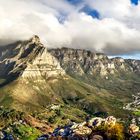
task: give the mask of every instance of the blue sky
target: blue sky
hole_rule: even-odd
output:
[[[88,14],[89,15],[90,15],[94,18],[100,19],[98,18],[100,18],[100,14],[97,10],[93,9],[92,9],[87,5],[86,5],[79,11],[82,11]]]
[[[69,2],[75,5],[76,4],[78,4],[84,1],[82,0],[66,0]]]
[[[88,14],[95,18],[99,18],[100,16],[99,12],[96,10],[89,7],[91,6],[85,5],[81,10],[82,12],[82,10]],[[84,0],[66,0],[69,2],[74,5],[76,5],[80,4],[84,2]],[[132,4],[137,5],[138,5],[139,0],[130,0]]]
[[[88,14],[89,15],[90,15],[94,18],[98,18],[99,20],[100,16],[100,15],[98,11],[94,9],[90,8],[90,6],[85,4],[80,10],[82,13],[82,11]],[[74,5],[78,5],[79,4],[84,3],[84,0],[66,0],[69,2]]]
[[[82,0],[66,0],[69,2],[73,4],[78,4],[84,1]],[[138,5],[138,1],[140,0],[130,0],[133,4]]]
[[[132,3],[136,5],[138,5],[138,0],[131,0]]]
[[[133,55],[122,55],[121,57],[125,58],[126,59],[140,59],[140,54],[135,54]]]
[[[124,55],[126,54],[122,55],[118,55],[108,56],[112,58],[113,57],[121,57],[125,59],[135,59],[140,60],[140,54],[139,53],[137,54],[130,54]]]

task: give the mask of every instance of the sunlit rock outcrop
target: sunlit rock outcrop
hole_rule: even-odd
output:
[[[24,41],[19,41],[13,44],[6,46],[0,48],[0,70],[1,68],[0,74],[0,78],[5,78],[6,82],[9,82],[17,78],[22,75],[23,78],[32,77],[43,77],[47,78],[51,76],[65,75],[64,74],[65,72],[64,71],[61,67],[59,63],[56,59],[56,58],[51,55],[40,41],[39,37],[35,35],[31,39]]]
[[[58,59],[63,69],[64,68],[68,74],[69,73],[70,73],[82,75],[86,74],[93,75],[107,76],[108,75],[120,74],[122,72],[139,72],[140,70],[140,61],[132,60],[126,60],[122,58],[118,57],[110,59],[105,55],[100,53],[95,53],[87,50],[77,49],[66,48],[63,48],[59,49],[50,49],[49,52]]]

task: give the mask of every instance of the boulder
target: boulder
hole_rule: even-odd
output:
[[[71,128],[73,130],[74,129],[78,129],[76,128],[82,127],[86,125],[86,122],[82,122],[84,123],[78,123],[80,124],[74,123]]]
[[[81,126],[83,127],[79,127],[76,129],[72,131],[77,135],[86,136],[91,134],[92,132],[93,131],[89,128],[85,126]]]
[[[94,135],[91,140],[103,140],[103,137],[99,135]]]
[[[105,121],[105,125],[111,126],[115,126],[117,120],[114,116],[110,116],[106,118]]]
[[[97,127],[101,125],[105,120],[99,117],[94,117],[96,118],[92,118],[89,122],[89,125],[95,127]]]
[[[130,134],[134,134],[138,132],[139,132],[139,127],[134,124],[130,124],[129,128],[129,132]]]
[[[49,136],[50,135],[45,134],[41,136],[36,140],[48,140]]]
[[[0,131],[0,139],[3,139],[5,137],[2,131]]]

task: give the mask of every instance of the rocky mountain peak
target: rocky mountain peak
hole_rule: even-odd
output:
[[[42,43],[40,41],[40,40],[39,36],[35,35],[29,40],[33,43],[38,44]]]
[[[7,45],[9,46],[4,46],[1,48],[0,59],[0,70],[1,68],[0,75],[0,79],[4,79],[4,80],[6,83],[19,77],[36,77],[41,78],[42,76],[46,76],[43,78],[47,78],[54,75],[56,76],[63,73],[64,75],[64,72],[56,58],[51,55],[47,50],[47,49],[41,42],[38,36],[36,35],[33,36],[33,37],[28,40],[23,41],[19,41],[15,43],[11,44]],[[6,80],[5,78],[6,76]]]

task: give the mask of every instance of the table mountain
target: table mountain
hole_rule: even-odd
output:
[[[50,49],[49,52],[58,59],[60,63],[63,68],[68,73],[73,73],[81,75],[86,74],[95,75],[106,76],[110,74],[118,74],[122,72],[129,72],[140,73],[140,60],[126,60],[122,58],[118,57],[110,59],[105,55],[100,53],[96,53],[86,50],[80,49],[62,48],[60,49]]]
[[[94,53],[88,50],[76,49],[65,48],[57,49],[51,49],[47,50],[46,46],[41,43],[39,37],[35,35],[31,39],[24,41],[18,41],[12,44],[6,46],[0,47],[0,105],[9,107],[18,110],[28,112],[33,112],[43,110],[48,106],[54,104],[63,106],[62,109],[65,115],[69,118],[68,116],[73,116],[74,119],[79,118],[85,114],[85,113],[92,114],[98,111],[103,111],[108,112],[112,115],[123,116],[128,112],[123,110],[123,105],[126,103],[131,101],[132,94],[134,94],[140,91],[140,60],[127,60],[120,58],[115,58],[109,59],[106,55],[98,53]],[[69,107],[72,110],[68,110]]]

